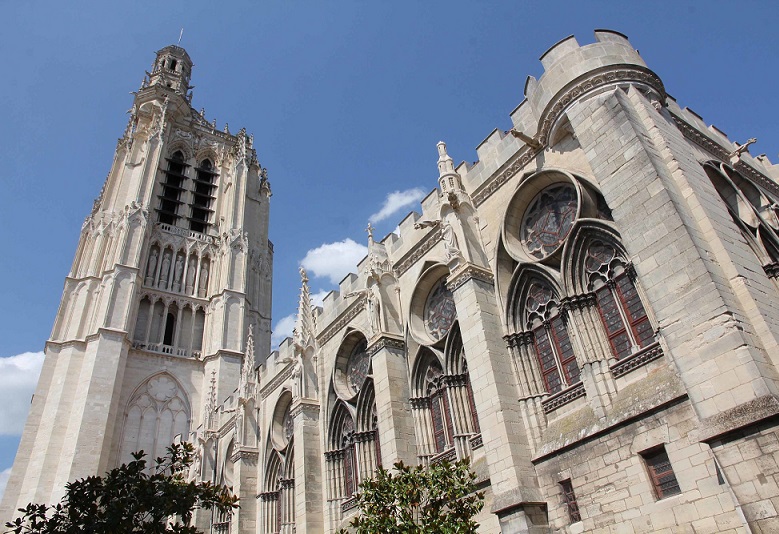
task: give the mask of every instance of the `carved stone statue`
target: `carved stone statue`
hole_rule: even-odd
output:
[[[194,283],[196,272],[196,262],[193,257],[189,262],[187,273],[186,282],[186,292],[191,294],[194,288]]]
[[[372,337],[381,332],[380,317],[380,300],[374,292],[369,290],[367,297],[367,306],[369,322],[369,336]]]
[[[447,259],[450,260],[457,258],[462,257],[461,252],[459,248],[456,234],[455,234],[453,226],[449,222],[445,220],[442,226],[442,236],[444,241]]]
[[[202,443],[197,448],[193,460],[192,464],[190,466],[187,478],[188,481],[200,482],[203,450]]]
[[[168,279],[171,260],[170,254],[165,253],[163,257],[161,268],[160,281],[164,286]]]
[[[175,267],[174,280],[174,290],[177,291],[180,289],[180,285],[181,279],[183,273],[184,265],[184,261],[183,257],[179,256],[176,261]]]
[[[153,249],[148,261],[147,276],[147,284],[153,282],[154,277],[156,273],[156,270],[158,255],[157,249]]]
[[[205,263],[203,265],[200,272],[199,285],[199,293],[201,297],[205,296],[205,292],[207,287],[208,278],[209,274],[208,267]]]

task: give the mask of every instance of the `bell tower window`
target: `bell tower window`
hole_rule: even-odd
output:
[[[185,173],[187,165],[181,152],[177,150],[168,161],[168,167],[165,173],[165,180],[162,186],[161,194],[158,195],[159,203],[157,211],[159,222],[165,224],[176,225],[179,218],[179,206],[183,203],[180,199],[182,191],[186,191],[183,186],[187,177]]]
[[[215,171],[212,162],[208,159],[204,159],[196,169],[196,175],[192,191],[192,201],[189,219],[189,226],[191,230],[202,233],[206,233],[210,226],[213,211],[212,206],[215,199],[216,178],[218,175]]]

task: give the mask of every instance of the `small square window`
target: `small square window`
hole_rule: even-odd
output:
[[[581,521],[581,517],[575,494],[570,479],[566,479],[559,483],[561,487],[563,495],[563,500],[566,506],[568,515],[571,523],[573,523]]]
[[[663,446],[641,453],[647,468],[657,498],[661,499],[681,493],[677,479],[674,473],[667,454]]]

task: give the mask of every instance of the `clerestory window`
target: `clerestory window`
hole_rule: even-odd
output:
[[[568,332],[566,322],[561,313],[558,302],[554,297],[553,290],[548,286],[540,282],[532,282],[529,287],[524,303],[528,329],[532,332],[536,351],[546,390],[550,393],[556,393],[565,388],[580,382],[580,371]]]
[[[614,247],[600,240],[594,240],[588,248],[585,259],[585,268],[588,278],[589,288],[595,292],[598,310],[607,334],[613,355],[619,360],[654,342],[655,337],[653,329],[639,295],[631,272]]]

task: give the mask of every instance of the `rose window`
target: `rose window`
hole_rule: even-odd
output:
[[[367,341],[363,339],[353,349],[348,361],[346,375],[347,381],[354,394],[359,392],[369,372],[370,363],[370,359],[367,353]]]
[[[578,201],[575,189],[569,184],[555,184],[541,191],[532,201],[523,218],[522,237],[524,244],[531,255],[539,259],[546,258],[557,250],[568,235],[576,218]]]
[[[427,331],[434,340],[440,340],[448,333],[457,317],[453,296],[446,286],[443,279],[434,287],[427,300],[424,315],[424,321]]]

